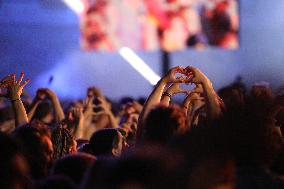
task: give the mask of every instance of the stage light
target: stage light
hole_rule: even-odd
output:
[[[65,4],[77,14],[80,15],[84,10],[84,5],[82,1],[80,0],[62,0]]]
[[[131,49],[127,47],[123,47],[119,50],[119,54],[137,71],[147,80],[153,85],[158,84],[156,83],[160,80],[160,76],[157,75],[142,59]]]

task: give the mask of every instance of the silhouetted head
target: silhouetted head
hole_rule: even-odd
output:
[[[76,154],[68,155],[62,158],[57,160],[54,164],[51,170],[51,174],[54,175],[63,175],[69,177],[75,184],[79,185],[85,173],[90,166],[96,161],[95,157],[89,154],[83,153],[78,153]]]
[[[90,139],[88,146],[88,149],[90,153],[96,156],[112,156],[117,157],[121,155],[123,144],[123,138],[121,134],[118,130],[109,128],[105,129],[102,129],[95,132],[93,134]]]
[[[58,176],[51,176],[44,179],[36,183],[36,188],[39,189],[76,189],[76,185],[67,177],[56,175]]]
[[[183,111],[177,106],[171,106],[167,107],[163,106],[159,106],[150,111],[146,118],[144,125],[145,131],[144,135],[146,141],[162,143],[166,142],[174,136],[180,134],[181,134],[187,131],[185,123],[186,121],[185,115]]]
[[[54,118],[53,114],[53,110],[52,105],[48,102],[44,102],[46,101],[42,102],[41,102],[36,109],[35,113],[32,119],[35,120],[39,120],[43,122],[44,123],[48,124],[52,122]]]
[[[0,132],[0,144],[1,148],[0,153],[0,187],[4,189],[12,189],[16,188],[19,189],[23,189],[28,188],[29,182],[29,178],[28,173],[29,171],[28,166],[26,160],[21,152],[19,147],[15,140],[14,140],[9,136]]]
[[[25,125],[16,129],[13,133],[13,137],[19,142],[21,150],[22,150],[24,155],[26,158],[29,165],[31,171],[31,175],[34,179],[38,179],[42,178],[47,175],[48,169],[50,166],[52,162],[53,158],[53,146],[50,138],[48,134],[47,130],[46,130],[42,128],[36,128],[29,125]]]

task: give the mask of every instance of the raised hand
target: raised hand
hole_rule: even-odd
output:
[[[84,119],[84,117],[83,108],[77,108],[73,107],[70,112],[69,118],[72,120],[77,120]]]
[[[190,81],[196,84],[202,84],[209,81],[209,80],[204,73],[203,73],[197,68],[190,66],[189,66],[185,68],[186,75],[190,78]]]
[[[16,81],[16,76],[15,74],[9,75],[3,78],[0,83],[0,87],[1,89],[5,88],[6,89],[6,93],[1,93],[1,96],[4,96],[10,99],[11,101],[15,116],[15,125],[16,127],[28,123],[28,117],[26,113],[26,111],[23,104],[21,100],[21,96],[23,92],[24,87],[31,81],[28,78],[27,80],[23,82],[23,79],[25,74],[22,72],[17,80]]]
[[[214,119],[220,116],[221,114],[221,103],[220,105],[221,100],[220,98],[215,91],[211,82],[206,76],[204,73],[203,73],[197,68],[190,66],[186,67],[186,69],[185,67],[187,76],[191,78],[191,82],[195,83],[198,86],[199,83],[202,86],[204,94],[206,104],[207,112],[209,116],[209,118]]]
[[[191,105],[189,104],[195,101],[204,101],[204,98],[199,95],[201,94],[194,92],[190,93],[184,100],[183,103],[183,107],[186,111],[189,107]]]
[[[204,92],[204,90],[201,84],[194,84],[197,86],[191,91],[196,93],[203,94]]]
[[[56,97],[57,99],[57,96],[55,92],[48,88],[44,88],[44,91],[47,97],[51,100],[55,99]]]
[[[55,92],[54,93],[51,89],[47,88],[42,88],[44,89],[41,89],[42,96],[40,97],[43,97],[43,92],[46,96],[46,97],[50,99],[53,105],[55,112],[55,117],[56,121],[61,121],[65,119],[64,111],[63,110],[59,100]]]
[[[46,99],[46,93],[44,88],[39,88],[36,93],[36,95],[34,99],[34,102],[40,102]]]
[[[16,75],[15,74],[9,75],[5,77],[1,80],[0,85],[1,88],[5,88],[7,89],[7,93],[1,93],[1,96],[4,96],[9,98],[12,100],[14,100],[19,99],[23,92],[24,87],[30,82],[30,79],[25,80],[27,81],[22,82],[25,74],[22,72],[19,77],[17,81],[16,79]]]
[[[180,88],[180,83],[175,83],[171,84],[171,86],[165,91],[168,93],[172,95],[174,94],[181,93],[188,94],[189,92],[190,91]]]
[[[180,83],[174,83],[170,85],[164,94],[161,99],[161,104],[166,105],[164,106],[168,106],[170,104],[171,96],[175,94],[180,93],[188,94],[189,92],[190,91],[180,88]]]
[[[169,70],[167,74],[162,78],[162,81],[167,84],[172,83],[185,83],[189,81],[185,74],[186,74],[186,72],[185,68],[181,67],[182,66],[179,66],[175,67]],[[181,77],[177,77],[177,73],[183,74],[185,75]]]

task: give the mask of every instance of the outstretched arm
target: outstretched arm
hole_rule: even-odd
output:
[[[175,94],[179,93],[183,93],[188,94],[189,91],[185,90],[180,88],[180,83],[172,83],[174,84],[170,84],[172,85],[168,88],[167,89],[164,94],[163,96],[162,94],[161,104],[166,105],[164,106],[169,106],[171,98],[171,96],[173,96]]]
[[[51,90],[47,88],[46,87],[45,92],[47,95],[47,96],[51,101],[53,105],[55,112],[55,118],[57,121],[61,121],[65,119],[65,115],[59,100],[56,94],[57,93],[55,93]]]
[[[191,128],[194,123],[196,123],[197,117],[198,119],[199,111],[202,107],[203,107],[205,103],[204,102],[204,98],[199,96],[201,95],[200,94],[196,92],[192,92],[185,98],[183,104],[183,108],[187,117],[187,124],[188,128]]]
[[[103,112],[102,110],[102,113],[106,114],[109,118],[111,128],[117,128],[118,126],[118,122],[114,115],[113,114],[110,107],[109,108],[108,102],[104,99],[106,98],[98,97],[97,98],[99,102],[100,102],[98,106],[98,107],[102,108]]]
[[[144,121],[146,117],[152,108],[159,103],[160,103],[161,99],[164,89],[168,84],[173,83],[179,83],[186,82],[186,78],[182,77],[177,78],[176,75],[178,73],[183,73],[185,69],[179,66],[177,67],[175,67],[169,70],[169,72],[162,78],[160,80],[157,84],[154,89],[149,96],[144,105],[142,111],[139,116],[138,124],[137,137],[138,141],[142,136],[143,128]]]
[[[36,97],[34,98],[28,113],[28,119],[31,120],[32,120],[33,117],[38,106],[41,102],[41,101],[45,99],[46,96],[45,91],[44,89],[38,89],[36,95]]]
[[[31,81],[28,79],[22,83],[22,81],[24,77],[24,73],[21,73],[21,74],[18,80],[16,80],[16,76],[15,74],[11,75],[8,76],[3,79],[2,80],[0,84],[0,88],[6,88],[7,90],[7,94],[3,94],[2,92],[1,96],[4,96],[9,98],[12,104],[13,109],[15,116],[15,126],[17,127],[21,125],[27,124],[29,122],[28,117],[26,113],[26,111],[21,99],[21,95],[23,91],[23,88]]]
[[[204,92],[205,101],[207,110],[208,116],[213,119],[219,117],[221,114],[220,98],[215,91],[211,82],[199,69],[190,66],[186,68],[188,76],[192,78],[192,82],[196,84],[201,84]]]

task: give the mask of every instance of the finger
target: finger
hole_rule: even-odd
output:
[[[102,97],[97,97],[97,100],[101,102],[103,101]]]
[[[93,104],[94,97],[92,96],[93,97],[88,97],[86,101],[86,105],[89,106]]]
[[[21,72],[20,76],[16,83],[19,84],[21,83],[23,79],[25,74],[23,73],[25,72]]]
[[[16,74],[12,74],[12,78],[13,82],[16,82]]]
[[[186,90],[180,90],[179,92],[181,93],[188,94],[190,93]]]
[[[179,73],[185,73],[185,69],[183,67],[179,66],[178,66],[176,71]]]
[[[175,83],[185,83],[186,82],[186,78],[182,77],[177,78],[175,79]]]
[[[30,79],[28,79],[21,85],[20,85],[23,89],[30,81]]]

